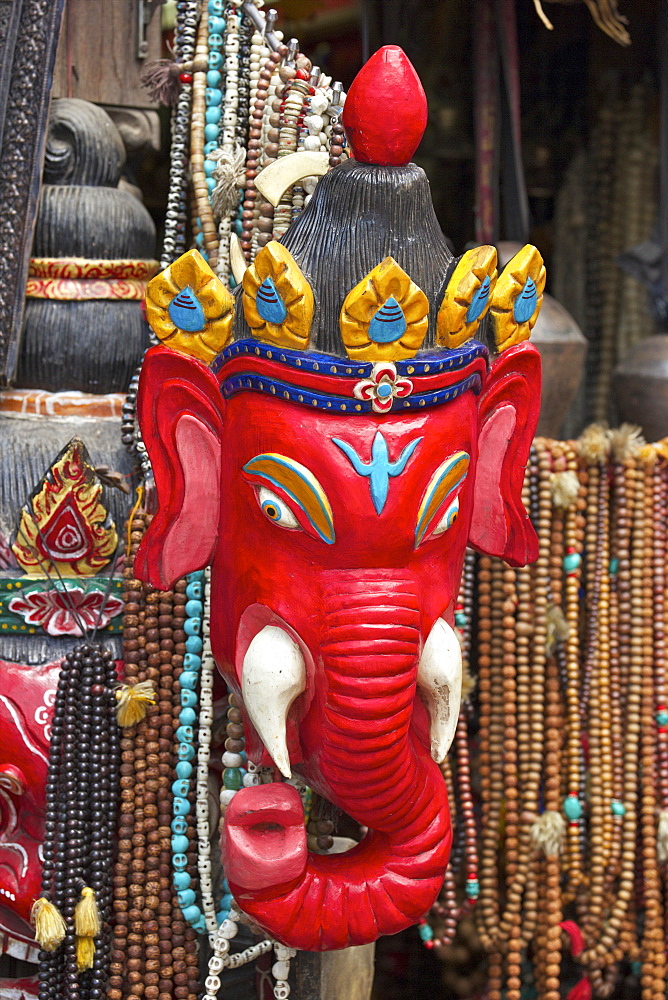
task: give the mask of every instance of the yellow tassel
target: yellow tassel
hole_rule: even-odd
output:
[[[146,718],[146,705],[156,703],[155,692],[151,681],[144,681],[131,685],[123,685],[115,692],[118,703],[117,712],[117,723],[123,728],[131,727]]]
[[[74,916],[75,932],[78,937],[86,937],[93,938],[100,934],[101,924],[94,890],[89,887],[84,887],[81,894],[81,898],[76,907]]]
[[[54,952],[64,940],[66,933],[66,924],[60,912],[53,902],[42,896],[34,902],[31,913],[31,920],[35,929],[35,938],[41,949],[48,952]]]
[[[76,938],[76,950],[77,970],[80,972],[88,970],[92,968],[94,963],[95,949],[95,943],[93,938],[84,936]]]

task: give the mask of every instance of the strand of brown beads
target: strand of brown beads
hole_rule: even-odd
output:
[[[541,996],[547,1000],[558,1000],[561,956],[560,825],[561,785],[560,776],[562,719],[557,650],[564,633],[560,631],[563,620],[563,562],[566,538],[566,520],[573,501],[572,484],[568,477],[573,475],[573,471],[561,445],[554,441],[546,444],[552,458],[552,516],[549,565],[551,606],[548,611],[549,631],[546,637],[544,784],[543,788],[544,810],[534,824],[532,832],[536,849],[535,864],[538,897],[540,901],[540,915],[535,944],[536,973]]]
[[[585,673],[590,676],[587,723],[589,770],[598,776],[597,786],[589,789],[589,838],[588,891],[586,900],[580,896],[581,927],[586,940],[593,943],[599,937],[605,913],[605,878],[611,852],[613,786],[612,782],[610,733],[609,618],[609,495],[607,470],[591,469],[589,485],[590,506],[597,513],[591,524],[591,535],[587,543],[589,588],[592,595],[585,666]],[[603,985],[594,982],[597,970],[593,969],[589,973],[594,985],[600,990]]]
[[[279,138],[280,114],[273,109],[277,91],[283,87],[279,75],[280,63],[275,63],[271,75],[261,125],[262,129],[260,143],[259,169],[263,169],[277,159],[279,147]],[[255,203],[255,211],[257,215],[253,222],[251,258],[254,258],[258,251],[272,239],[273,229],[274,206],[258,194]],[[287,46],[277,49],[282,58],[287,52]]]
[[[108,1000],[124,1000],[132,995],[133,987],[130,977],[131,973],[137,973],[136,982],[141,981],[142,967],[130,969],[129,962],[135,963],[136,933],[131,926],[131,913],[142,890],[137,871],[133,866],[134,852],[143,848],[145,841],[143,822],[143,748],[137,740],[137,726],[121,731],[121,799],[118,832],[118,850],[114,873],[113,912],[114,935],[108,992]],[[146,680],[144,653],[144,594],[142,584],[133,577],[134,558],[146,528],[146,515],[140,511],[133,515],[130,527],[130,543],[124,570],[123,658],[125,682],[131,684]]]
[[[480,724],[479,770],[482,802],[480,893],[476,916],[478,934],[486,951],[493,953],[495,931],[499,915],[499,887],[496,863],[498,825],[500,818],[502,786],[498,779],[499,742],[492,727],[494,697],[492,663],[492,559],[487,556],[481,556],[478,569],[478,681]],[[500,1000],[501,988],[501,974],[500,963],[490,956],[488,991],[490,1000]]]
[[[262,129],[269,88],[273,74],[282,57],[283,51],[287,52],[287,47],[281,45],[280,50],[272,52],[261,70],[253,109],[251,111],[248,148],[246,167],[245,194],[243,203],[241,245],[247,261],[252,260],[252,241],[254,225],[260,232],[271,233],[271,217],[265,221],[261,206],[257,207],[256,203],[258,196],[255,179],[260,168]]]
[[[625,466],[625,478],[632,502],[632,544],[630,565],[631,613],[630,654],[624,688],[626,695],[626,738],[624,752],[624,813],[622,862],[617,891],[608,908],[605,923],[600,919],[605,900],[589,891],[585,908],[592,913],[586,925],[602,926],[601,932],[593,939],[588,939],[580,961],[591,971],[612,965],[615,957],[614,953],[633,891],[635,868],[635,848],[637,821],[638,756],[643,660],[643,634],[633,623],[643,620],[643,573],[645,534],[643,477],[634,458],[629,456],[620,456]],[[600,775],[590,762],[590,802],[595,805],[594,800],[599,794]],[[590,837],[592,853],[601,850],[602,845]],[[592,684],[589,701],[597,701],[598,693]],[[594,711],[600,715],[605,710],[603,706],[597,706]],[[607,979],[606,990],[611,986]],[[625,515],[620,511],[620,520]]]
[[[531,642],[533,634],[533,612],[531,600],[531,568],[527,566],[515,570],[515,585],[517,597],[515,613],[515,639],[518,767],[521,780],[520,786],[525,799],[538,793],[539,781],[535,780],[536,769],[532,760],[532,701]],[[523,945],[527,944],[535,935],[537,916],[537,885],[534,871],[529,871],[524,889],[523,912],[520,931]],[[530,470],[526,471],[523,488],[523,502],[526,509],[530,510]],[[527,806],[523,805],[520,816],[523,839],[529,831],[528,826]],[[526,865],[530,866],[530,849],[527,844]],[[532,790],[530,777],[534,773],[534,786]]]
[[[278,157],[286,156],[297,150],[299,129],[304,116],[305,102],[311,91],[307,72],[283,65],[280,70],[281,79],[286,82],[285,97],[282,102],[277,98],[274,102],[274,108],[280,114],[279,143]],[[292,203],[293,191],[291,186],[282,196],[274,211],[273,228],[273,238],[278,240],[284,235],[292,220]]]
[[[668,539],[666,530],[667,486],[668,466],[662,454],[653,467],[653,562],[652,569],[654,616],[654,654],[653,658],[656,738],[656,793],[659,812],[658,819],[657,858],[663,881],[664,894],[668,885],[668,686],[666,680],[666,635],[668,602],[666,602],[666,559],[668,551]],[[664,912],[665,931],[665,946],[668,951],[668,905]]]
[[[346,139],[343,127],[338,120],[332,124],[329,142],[329,150],[330,156],[329,163],[330,167],[337,167],[342,161]]]
[[[206,181],[204,148],[205,144],[207,71],[208,67],[208,22],[209,18],[208,5],[204,2],[200,7],[200,17],[192,71],[192,103],[190,127],[190,170],[194,197],[196,204],[196,216],[199,220],[210,267],[215,269],[218,259],[218,237]]]
[[[641,945],[642,961],[641,983],[642,1000],[664,1000],[666,993],[666,957],[664,947],[664,919],[662,893],[657,854],[656,819],[655,733],[654,652],[654,623],[658,611],[653,606],[652,572],[653,568],[653,546],[644,544],[644,614],[638,626],[642,631],[644,653],[641,691],[642,695],[641,747],[640,766],[641,786],[640,793],[641,860],[644,921]],[[643,513],[646,540],[652,537],[653,528],[654,465],[658,458],[652,446],[646,446],[641,454],[645,509]]]
[[[143,948],[145,987],[151,991],[151,1000],[157,991],[157,1000],[166,1000],[167,995],[174,995],[174,972],[172,959],[173,939],[173,911],[169,881],[170,871],[171,798],[169,794],[169,774],[173,764],[171,701],[171,691],[166,689],[165,676],[160,670],[159,603],[165,603],[165,596],[145,585],[145,636],[146,676],[156,691],[157,703],[148,707],[146,718],[138,727],[138,736],[142,737],[146,755],[144,762],[144,823],[148,841],[141,863],[144,879],[145,892],[141,907],[137,901],[136,925],[131,925],[138,935],[137,945]],[[161,950],[159,941],[166,942]]]

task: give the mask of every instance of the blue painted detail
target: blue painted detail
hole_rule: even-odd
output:
[[[200,654],[202,651],[203,646],[201,638],[195,635],[190,635],[186,640],[186,652]]]
[[[466,315],[466,323],[471,323],[480,318],[488,302],[490,291],[490,277],[486,276],[480,287],[474,295],[468,308]]]
[[[402,308],[394,297],[389,297],[371,319],[368,330],[369,339],[377,343],[392,343],[400,339],[406,330],[407,324]]]
[[[536,308],[538,295],[535,283],[529,276],[522,291],[515,301],[513,311],[513,315],[516,322],[521,323],[528,321],[532,316]]]
[[[337,438],[332,438],[333,443],[337,445],[349,459],[354,469],[360,476],[369,477],[371,497],[378,516],[382,513],[387,499],[389,488],[389,478],[398,476],[403,473],[410,458],[421,441],[422,437],[417,438],[409,442],[404,448],[398,459],[394,462],[390,462],[387,443],[380,429],[376,434],[373,441],[370,462],[366,463],[361,460],[351,445]]]
[[[277,348],[273,345],[250,338],[237,341],[225,348],[210,365],[214,373],[219,373],[226,361],[246,355],[268,358],[289,368],[310,372],[317,372],[343,379],[371,377],[373,362],[352,362],[347,359],[315,351],[303,352]],[[460,370],[479,358],[488,359],[488,351],[484,344],[472,339],[460,347],[452,350],[438,350],[421,352],[416,357],[395,362],[398,374],[413,378],[423,375],[433,375]]]
[[[276,288],[274,281],[271,277],[267,277],[262,283],[258,289],[256,297],[256,305],[259,315],[267,322],[279,325],[283,323],[287,316],[287,311],[284,303]]]
[[[233,376],[223,382],[221,386],[221,393],[227,400],[240,392],[250,390],[272,395],[302,404],[308,407],[353,415],[372,412],[372,401],[358,401],[354,397],[314,392],[299,386],[249,372]],[[395,409],[414,410],[429,408],[454,399],[471,389],[477,396],[482,389],[482,380],[479,373],[475,373],[460,382],[443,389],[427,393],[419,394],[414,393],[409,397],[396,402]]]
[[[172,819],[171,825],[171,829],[174,834],[186,834],[188,831],[188,822],[184,817],[178,816]]]
[[[169,316],[176,327],[187,332],[196,332],[202,330],[206,323],[203,308],[200,302],[190,286],[186,286],[170,303],[168,309]]]

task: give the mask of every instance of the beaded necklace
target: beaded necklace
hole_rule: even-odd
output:
[[[60,672],[54,710],[46,789],[45,834],[43,848],[42,897],[35,906],[35,919],[38,939],[45,902],[56,907],[61,919],[58,940],[43,941],[39,967],[39,1000],[99,1000],[106,995],[111,936],[111,868],[117,796],[119,739],[115,713],[116,672],[111,653],[94,642],[77,646],[66,656]]]
[[[179,77],[181,85],[176,106],[172,116],[172,130],[170,154],[170,175],[161,266],[163,270],[186,249],[187,197],[187,170],[192,92],[192,74],[184,70]],[[180,64],[191,62],[194,54],[197,21],[199,12],[199,0],[177,0],[177,21],[175,33],[175,60]]]

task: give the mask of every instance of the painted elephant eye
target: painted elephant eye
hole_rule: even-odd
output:
[[[275,523],[283,527],[301,530],[300,526],[296,518],[285,502],[278,497],[274,492],[264,487],[260,486],[257,491],[257,497],[261,508],[266,517]]]
[[[457,519],[459,515],[459,497],[456,497],[454,501],[448,506],[444,514],[432,532],[432,537],[443,533],[451,527]]]
[[[459,493],[468,473],[470,461],[470,455],[462,450],[448,457],[433,473],[421,502],[418,514],[414,543],[418,546],[425,541],[443,533],[454,524],[458,516],[460,507]]]

